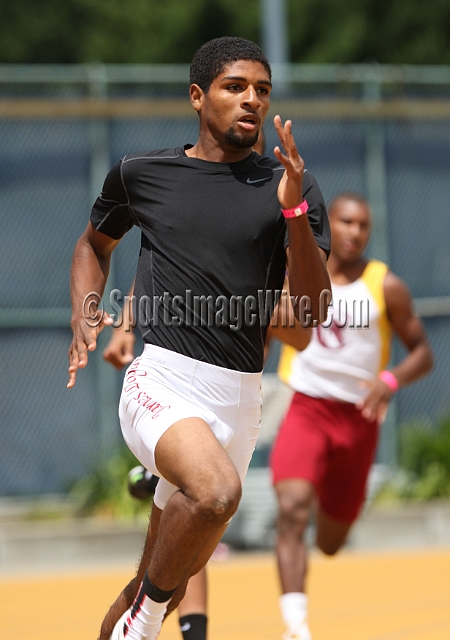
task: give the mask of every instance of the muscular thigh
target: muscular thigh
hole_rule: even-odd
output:
[[[365,498],[367,479],[376,450],[378,435],[378,424],[365,420],[354,406],[342,404],[336,408],[334,415],[333,430],[330,434],[331,442],[331,448],[324,478],[320,489],[319,496],[320,507],[330,518],[345,523],[350,523],[355,520],[360,510]]]
[[[329,447],[328,439],[321,414],[321,407],[317,400],[296,392],[278,433],[272,450],[270,462],[273,483],[277,486],[282,482],[295,479],[308,481],[318,488],[325,473]]]
[[[174,486],[180,488],[188,497],[190,492],[194,491],[196,496],[216,485],[238,481],[237,472],[230,458],[217,439],[207,423],[197,418],[188,418],[177,422],[168,429],[160,438],[155,448],[155,460],[161,476]]]

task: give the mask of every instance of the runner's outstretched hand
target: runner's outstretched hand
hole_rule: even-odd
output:
[[[283,126],[280,116],[276,115],[274,119],[274,125],[285,152],[284,154],[278,145],[274,149],[274,153],[279,162],[286,168],[278,188],[278,198],[283,209],[289,209],[297,206],[303,199],[303,182],[304,162],[297,149],[295,141],[292,132],[292,124],[291,120],[287,120]]]
[[[68,354],[69,358],[69,380],[66,388],[71,388],[75,385],[78,369],[85,368],[88,363],[88,352],[95,351],[97,344],[97,337],[104,327],[113,323],[113,320],[109,314],[102,310],[100,310],[96,307],[94,312],[87,311],[91,306],[85,306],[83,316],[71,320],[71,325],[73,336]]]

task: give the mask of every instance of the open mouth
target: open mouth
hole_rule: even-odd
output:
[[[249,131],[252,131],[256,129],[259,123],[259,119],[258,116],[250,114],[241,117],[238,121],[238,125],[242,128]]]

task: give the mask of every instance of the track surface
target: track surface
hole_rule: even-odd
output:
[[[310,624],[314,640],[448,640],[450,636],[450,549],[394,553],[344,553],[332,560],[316,555],[311,556],[309,590],[311,598]],[[96,640],[100,619],[117,593],[130,577],[132,570],[103,568],[96,571],[78,571],[49,575],[2,577],[0,581],[0,637],[12,640]],[[211,564],[209,569],[210,589],[210,640],[280,640],[283,630],[278,609],[278,588],[273,555],[250,556],[246,555]],[[172,616],[165,624],[159,640],[180,640],[176,617]]]

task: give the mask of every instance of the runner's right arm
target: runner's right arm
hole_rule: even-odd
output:
[[[86,366],[88,362],[88,351],[95,351],[97,336],[105,325],[113,323],[111,317],[98,309],[108,276],[111,255],[119,240],[114,239],[96,230],[90,221],[76,245],[73,256],[71,272],[71,286],[72,314],[71,325],[73,336],[69,351],[69,377],[68,388],[72,388],[75,384],[78,369]]]

